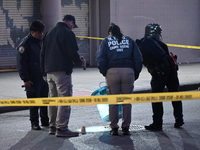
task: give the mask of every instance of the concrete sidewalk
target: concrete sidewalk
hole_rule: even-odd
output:
[[[103,81],[105,81],[104,77],[100,74],[97,68],[87,68],[87,70],[82,70],[82,68],[75,68],[73,74],[72,73],[73,86],[74,96],[86,96],[90,95],[93,91],[99,88],[99,83]],[[11,72],[5,71],[7,72],[0,72],[0,84],[1,82],[0,91],[0,100],[3,99],[11,99],[26,98],[25,94],[24,89],[20,88],[23,83],[19,77],[18,72],[15,71]],[[200,85],[200,63],[192,63],[190,64],[183,64],[179,65],[179,69],[178,73],[180,84],[180,91],[184,91],[197,90]],[[146,68],[144,66],[141,73],[139,78],[135,83],[135,93],[149,93],[150,91],[150,81],[151,77]],[[27,107],[20,107],[0,106],[0,113],[27,109]]]

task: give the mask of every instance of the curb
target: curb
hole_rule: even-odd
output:
[[[4,113],[16,111],[25,110],[29,109],[29,107],[28,106],[24,107],[26,106],[0,106],[0,113]]]

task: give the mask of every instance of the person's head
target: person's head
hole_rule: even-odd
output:
[[[144,37],[149,37],[159,40],[161,40],[161,32],[162,30],[160,25],[155,23],[151,23],[147,25],[146,25],[145,29],[145,33]]]
[[[120,29],[119,26],[113,23],[111,23],[109,28],[108,29],[108,34],[113,36],[117,38],[119,43],[120,42],[121,42],[123,34],[122,34]]]
[[[64,22],[68,25],[71,30],[74,28],[78,28],[77,24],[76,26],[76,21],[74,16],[72,15],[68,15],[70,14],[66,15],[65,15],[63,19],[63,23]]]
[[[42,39],[43,35],[43,33],[45,26],[42,22],[37,20],[38,21],[33,21],[30,25],[30,32],[32,36],[38,39]]]

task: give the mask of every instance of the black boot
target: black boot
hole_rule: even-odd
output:
[[[183,121],[177,122],[179,121],[175,122],[174,127],[175,128],[179,128],[185,123]]]
[[[123,135],[130,135],[130,133],[129,128],[122,128],[122,131]]]
[[[158,125],[154,123],[150,124],[149,126],[145,126],[146,131],[147,130],[156,131],[161,131],[162,130],[162,126]]]
[[[40,126],[36,124],[32,124],[31,128],[33,129],[31,130],[41,130],[41,127]]]
[[[115,136],[119,135],[118,132],[118,128],[112,128],[111,132],[110,130],[110,135]]]

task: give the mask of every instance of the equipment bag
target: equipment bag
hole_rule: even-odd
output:
[[[99,112],[101,118],[104,122],[108,122],[110,121],[109,118],[109,104],[97,104],[97,108]],[[104,86],[102,87],[101,87],[93,92],[91,95],[93,96],[97,95],[95,96],[99,95],[97,96],[102,95],[107,95],[107,88],[108,87]],[[120,104],[118,108],[119,118],[119,119],[122,118],[122,104]]]

